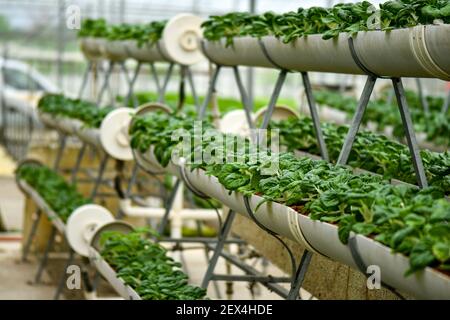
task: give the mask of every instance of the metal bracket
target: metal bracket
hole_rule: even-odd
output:
[[[354,47],[352,37],[349,37],[348,43],[353,58],[355,62],[368,76],[367,80],[362,93],[345,141],[340,153],[337,163],[344,165],[347,163],[351,150],[367,106],[377,78],[387,78],[378,76],[365,67],[358,57]],[[416,175],[418,185],[422,188],[426,187],[428,184],[418,146],[411,117],[407,103],[403,86],[400,78],[391,78],[399,109],[402,120],[402,122]]]
[[[244,203],[248,214],[251,219],[255,224],[274,238],[281,243],[288,253],[290,259],[292,276],[291,287],[287,299],[296,300],[299,294],[300,289],[307,271],[310,261],[312,257],[312,253],[305,249],[300,264],[299,262],[298,268],[292,251],[286,243],[281,239],[279,235],[261,223],[256,217],[250,204],[248,196],[244,196]]]

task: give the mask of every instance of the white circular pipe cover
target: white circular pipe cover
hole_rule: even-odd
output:
[[[299,116],[294,110],[287,106],[282,105],[274,106],[274,110],[271,119],[272,120],[276,121],[285,120],[289,118],[294,117],[298,118]],[[254,122],[257,128],[258,126],[258,122],[260,122],[263,120],[269,106],[265,106],[267,107],[262,108],[257,112],[256,113],[254,117]]]
[[[238,134],[244,136],[249,136],[249,127],[246,118],[244,110],[233,110],[226,113],[220,120],[220,128],[221,132],[225,133],[234,134]]]
[[[142,105],[137,108],[136,115],[138,116],[142,116],[149,113],[154,112],[161,111],[170,114],[172,111],[170,107],[164,104],[157,102],[150,102]],[[143,157],[139,151],[135,150],[134,155],[135,158],[137,163],[145,169],[150,171],[154,171],[155,170],[154,166],[150,163]],[[129,127],[131,127],[134,121],[130,121]]]
[[[100,140],[103,147],[106,152],[115,159],[127,161],[133,159],[133,157],[130,145],[130,139],[128,133],[129,126],[132,116],[136,111],[130,108],[118,108],[107,115],[101,123],[100,132]]]
[[[72,249],[82,256],[88,256],[91,240],[95,233],[99,228],[107,223],[114,221],[113,215],[104,207],[94,204],[87,204],[76,209],[69,217],[66,224],[66,237]]]
[[[204,20],[202,18],[191,14],[179,14],[168,21],[168,22],[163,31],[162,37],[163,49],[170,59],[182,65],[191,65],[200,62],[204,57],[200,49],[199,40],[202,36],[201,24]]]

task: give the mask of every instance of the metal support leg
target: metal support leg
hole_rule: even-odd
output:
[[[180,109],[184,106],[186,98],[186,92],[185,88],[187,73],[186,66],[180,66],[180,80],[179,84],[178,97],[177,110],[182,110]]]
[[[299,265],[296,272],[293,276],[294,277],[287,299],[290,300],[295,300],[298,298],[300,289],[301,288],[307,271],[312,257],[312,253],[309,251],[305,250],[303,254]]]
[[[168,83],[172,74],[173,69],[175,64],[171,63],[167,71],[166,76],[164,80],[163,84],[159,93],[159,97],[158,101],[162,103],[166,102],[165,101],[165,94],[167,89]]]
[[[416,78],[416,82],[418,90],[420,100],[423,108],[425,112],[425,114],[428,114],[429,112],[429,107],[428,102],[424,93],[421,81],[419,78]]]
[[[76,161],[71,173],[71,183],[74,184],[76,183],[78,171],[79,171],[81,164],[83,158],[87,147],[87,144],[83,142],[83,143],[78,153]]]
[[[132,170],[131,176],[128,183],[127,189],[125,190],[124,199],[128,199],[130,197],[132,189],[132,187],[135,183],[137,177],[137,173],[139,168],[139,166],[135,163]],[[120,209],[117,215],[117,219],[122,219],[125,215],[124,211]]]
[[[59,167],[62,157],[66,144],[67,140],[67,136],[64,134],[60,134],[59,148],[58,149],[53,167],[54,171],[58,171],[59,169]]]
[[[411,117],[407,103],[403,86],[400,78],[392,78],[392,81],[394,88],[401,117],[409,149],[411,154],[413,166],[415,171],[418,184],[422,189],[428,186],[428,184],[418,146]]]
[[[43,271],[46,265],[48,260],[48,256],[50,251],[53,247],[56,235],[56,229],[53,225],[51,231],[51,232],[42,258],[39,265],[38,270],[35,276],[34,283],[37,284],[41,282],[41,279]]]
[[[372,92],[377,78],[373,76],[368,76],[356,110],[353,118],[352,123],[347,134],[345,141],[338,158],[337,163],[344,165],[347,163],[352,147],[361,123]]]
[[[187,77],[193,99],[197,112],[199,112],[200,105],[193,78],[192,69],[191,71],[190,67],[186,67],[186,69]]]
[[[233,69],[235,79],[241,96],[242,105],[243,104],[247,122],[250,129],[254,129],[254,125],[252,120],[251,113],[253,111],[253,107],[250,100],[248,95],[243,85],[241,77],[237,66],[234,66]]]
[[[395,93],[393,89],[392,89],[390,90],[389,90],[387,98],[387,104],[390,105],[391,105],[394,98]]]
[[[97,101],[97,105],[99,105],[101,104],[104,93],[107,89],[109,85],[109,80],[115,63],[112,60],[109,64],[108,68],[105,75],[104,81],[100,90]]]
[[[206,95],[202,105],[200,109],[199,115],[199,119],[202,120],[206,114],[206,110],[211,100],[212,96],[212,95],[216,90],[216,85],[219,73],[220,73],[221,66],[217,65],[212,76],[210,80],[208,91]]]
[[[36,217],[33,223],[25,245],[23,250],[22,259],[23,262],[27,261],[27,258],[30,248],[38,227],[41,215],[41,211],[39,208],[36,213]]]
[[[133,84],[134,86],[133,80],[135,80],[136,73],[134,74],[132,78],[130,78],[128,71],[128,70],[126,67],[125,62],[122,61],[120,64],[121,71],[123,72],[124,76],[128,86],[128,91],[125,102],[125,106],[128,106],[129,99],[131,98],[132,90]],[[138,64],[139,67],[140,63],[140,61]],[[133,106],[135,106],[134,104],[133,102]]]
[[[229,233],[236,214],[233,210],[229,210],[228,214],[219,235],[218,241],[215,247],[213,255],[211,258],[207,269],[201,285],[202,288],[207,289],[208,286],[213,276],[214,271],[220,256],[225,244],[225,240],[226,240]]]
[[[90,197],[92,199],[94,199],[96,196],[103,177],[104,172],[106,168],[108,157],[109,159],[108,155],[104,154],[102,159],[100,165],[97,177],[92,191]]]
[[[155,83],[156,88],[158,95],[158,101],[159,99],[161,90],[161,86],[157,72],[156,68],[155,67],[154,63],[150,63],[151,73],[152,76]]]
[[[263,122],[261,126],[261,129],[267,129],[268,126],[271,118],[277,101],[283,85],[286,78],[287,72],[286,70],[281,70],[278,76],[274,90],[271,96],[267,110],[264,116]]]
[[[54,300],[58,300],[61,293],[63,289],[66,278],[66,271],[71,264],[73,263],[74,257],[74,251],[71,249],[70,248],[69,256],[65,265],[65,267],[59,281],[57,289],[54,296]]]
[[[166,207],[164,215],[161,220],[160,224],[158,228],[158,234],[162,235],[167,224],[169,219],[169,215],[173,205],[178,189],[180,185],[180,179],[177,179],[175,184],[169,196],[168,200],[166,204]]]
[[[313,121],[315,132],[321,153],[322,159],[329,161],[329,157],[325,141],[324,140],[320,124],[320,121],[315,102],[309,77],[307,72],[302,72],[301,74],[310,111],[311,116]]]
[[[449,107],[450,101],[450,89],[448,89],[448,93],[446,99],[445,97],[444,103],[442,107],[442,114],[445,115],[446,115],[447,112]]]
[[[128,106],[130,99],[133,99],[133,106],[135,109],[138,105],[137,97],[134,94],[134,86],[137,80],[140,70],[142,64],[139,60],[135,70],[135,71],[130,83],[129,84],[129,89],[125,103],[125,106]]]
[[[83,94],[88,81],[89,74],[92,68],[92,63],[89,59],[88,61],[88,64],[83,76],[81,85],[79,90],[78,97],[80,100],[83,96]]]
[[[215,292],[217,299],[221,300],[221,294],[218,282],[217,281],[213,281],[214,292]],[[204,251],[205,257],[207,264],[209,263],[210,259],[209,257],[210,249],[207,243],[205,243],[204,247]],[[197,232],[200,237],[204,234],[202,234],[202,229],[201,222],[196,220]]]

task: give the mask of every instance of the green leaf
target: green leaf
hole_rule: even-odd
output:
[[[432,251],[434,255],[439,261],[443,263],[450,259],[450,242],[439,242],[435,244],[434,244],[432,248]]]

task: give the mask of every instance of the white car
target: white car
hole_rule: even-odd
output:
[[[55,93],[59,91],[58,87],[37,71],[28,64],[21,61],[11,59],[5,60],[0,57],[0,86],[5,104],[8,108],[12,108],[18,111],[35,117],[35,112],[37,104],[41,96],[47,92]]]

